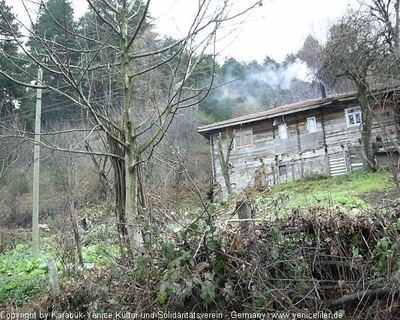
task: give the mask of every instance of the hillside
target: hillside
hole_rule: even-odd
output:
[[[79,214],[92,218],[92,227],[89,232],[82,231],[84,267],[79,265],[74,244],[68,241],[68,235],[52,230],[42,232],[42,253],[39,260],[30,260],[30,245],[28,230],[1,230],[0,247],[3,253],[0,257],[0,309],[15,312],[52,312],[57,315],[67,312],[111,313],[114,318],[121,312],[141,312],[149,315],[161,312],[163,316],[169,312],[199,312],[222,313],[227,318],[232,318],[235,312],[269,314],[280,314],[282,319],[289,318],[295,313],[329,314],[348,319],[363,319],[378,315],[379,319],[394,319],[400,315],[397,286],[400,278],[400,248],[397,237],[400,228],[398,194],[390,172],[373,173],[358,172],[331,179],[317,177],[304,181],[297,181],[277,186],[264,191],[246,190],[254,213],[252,222],[238,222],[235,209],[237,198],[187,212],[164,212],[168,223],[159,226],[134,266],[121,265],[117,244],[117,233],[109,222],[104,208],[87,208]],[[51,298],[47,262],[51,257],[56,260],[59,272],[59,296]]]

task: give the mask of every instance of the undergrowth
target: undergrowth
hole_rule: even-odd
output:
[[[92,235],[83,250],[85,261],[93,264],[90,269],[76,270],[71,273],[62,272],[66,266],[58,262],[61,273],[61,295],[56,299],[43,299],[38,310],[97,312],[169,312],[222,312],[228,315],[232,312],[288,312],[297,313],[322,311],[329,314],[346,314],[346,319],[395,318],[400,316],[399,304],[400,272],[399,218],[400,205],[396,202],[382,210],[377,211],[369,207],[358,197],[364,192],[383,190],[389,186],[389,175],[384,173],[372,174],[356,173],[330,180],[296,182],[275,188],[268,197],[256,199],[256,210],[267,210],[274,218],[255,222],[221,221],[223,217],[236,215],[234,203],[211,204],[206,208],[194,210],[187,215],[185,226],[182,215],[167,221],[161,232],[154,232],[135,260],[118,261],[117,247],[112,247],[106,252],[102,251],[101,240]],[[31,248],[20,246],[1,257],[0,277],[9,284],[0,288],[3,303],[11,303],[11,296],[21,303],[31,300],[47,290],[37,291],[37,279],[47,283],[47,268],[42,262],[14,266]],[[13,285],[20,274],[29,275],[34,272],[29,281],[30,287],[25,291]],[[19,310],[30,311],[33,306],[25,302]],[[172,223],[181,227],[166,231]],[[316,202],[304,202],[306,196]],[[170,216],[167,211],[162,218]]]
[[[41,245],[41,251],[37,260],[32,257],[32,246],[31,242],[19,244],[13,249],[0,256],[0,305],[9,302],[18,305],[28,302],[41,295],[46,295],[50,290],[47,264],[49,260],[54,258],[57,262],[57,266],[59,273],[61,283],[66,282],[77,276],[84,276],[85,273],[90,273],[92,269],[104,267],[119,257],[118,247],[110,244],[105,251],[103,245],[98,244],[91,244],[83,247],[82,250],[85,264],[85,268],[76,264],[77,258],[73,257],[70,262],[58,256],[57,251],[58,244],[54,243],[56,239],[53,235],[48,235],[42,238]]]
[[[46,293],[45,292],[43,284],[47,282],[47,261],[50,257],[49,253],[41,254],[38,259],[33,259],[31,253],[31,246],[28,244],[20,244],[13,250],[8,252],[0,257],[0,304],[9,301],[19,304],[26,302],[38,295]]]

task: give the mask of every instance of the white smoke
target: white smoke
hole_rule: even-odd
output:
[[[307,82],[312,82],[312,73],[310,69],[303,63],[297,59],[293,62],[283,67],[281,66],[277,66],[273,64],[269,64],[263,67],[262,71],[253,71],[246,76],[250,79],[264,82],[270,86],[276,89],[278,88],[283,89],[289,89],[291,83],[293,79],[301,80]]]

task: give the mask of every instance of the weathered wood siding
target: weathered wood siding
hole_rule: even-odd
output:
[[[325,137],[326,146],[329,154],[330,153],[342,152],[347,144],[351,144],[355,146],[360,146],[361,132],[359,126],[347,127],[345,115],[345,111],[346,107],[340,107],[338,108],[330,108],[322,109],[323,115],[323,121]]]
[[[254,186],[255,180],[255,173],[257,169],[266,167],[265,177],[270,185],[275,184],[272,178],[271,174],[274,163],[274,141],[271,121],[264,121],[252,126],[243,126],[240,128],[236,128],[236,131],[243,130],[252,129],[253,133],[253,145],[232,150],[230,157],[230,177],[233,191],[236,192],[241,190],[249,186]],[[218,134],[214,134],[212,138],[214,144],[213,149],[213,157],[216,164],[215,181],[221,186],[223,191],[226,192],[225,184],[218,158]],[[226,151],[226,138],[223,141],[223,150]],[[231,130],[228,134],[232,134]]]
[[[260,180],[262,185],[273,185],[312,175],[328,175],[341,174],[362,167],[361,142],[361,130],[359,126],[347,127],[345,109],[355,104],[321,108],[272,119],[265,120],[235,128],[236,131],[252,129],[253,135],[253,145],[232,150],[230,160],[231,165],[230,174],[233,191],[238,192],[248,187],[260,187]],[[375,117],[372,127],[372,143],[377,139],[388,140],[388,135],[397,138],[398,130],[397,118],[393,109],[387,108],[383,110],[374,111],[380,118]],[[218,134],[214,134],[212,138],[213,144],[213,157],[215,165],[215,178],[225,194],[225,185],[219,163],[218,154]],[[280,139],[277,125],[282,122],[286,122],[288,130],[288,139]],[[307,127],[307,121],[308,117],[315,117],[317,132],[309,133]],[[223,147],[226,151],[226,139]]]

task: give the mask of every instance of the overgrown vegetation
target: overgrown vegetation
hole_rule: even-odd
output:
[[[47,283],[47,268],[46,261],[50,256],[47,254],[42,254],[40,258],[36,260],[32,259],[30,252],[31,248],[29,243],[25,244],[20,244],[14,249],[1,256],[0,265],[0,304],[11,301],[17,304],[20,304],[29,301],[38,295],[47,293],[44,289],[43,283]]]
[[[196,132],[197,121],[206,123],[313,97],[319,92],[314,84],[296,80],[285,86],[287,66],[298,64],[296,56],[288,56],[281,65],[267,57],[262,65],[254,61],[247,64],[228,58],[220,67],[216,61],[220,53],[205,54],[223,20],[234,26],[228,1],[220,1],[220,11],[211,5],[218,1],[200,1],[191,29],[180,39],[162,38],[153,30],[148,1],[115,1],[91,0],[89,10],[79,21],[74,21],[72,3],[62,0],[51,0],[41,3],[36,23],[32,23],[27,42],[23,41],[16,18],[4,1],[0,0],[0,32],[5,40],[0,44],[1,78],[4,93],[1,99],[0,223],[8,228],[0,229],[0,311],[25,312],[167,312],[222,312],[229,316],[229,312],[322,312],[360,319],[399,319],[400,251],[398,236],[400,230],[398,190],[394,191],[393,177],[398,186],[397,171],[372,173],[359,172],[332,179],[314,177],[278,186],[261,193],[249,189],[221,203],[209,203],[204,196],[210,183],[209,147]],[[374,1],[366,14],[369,20],[377,18],[370,31],[350,18],[332,26],[327,47],[309,37],[298,56],[314,69],[328,71],[318,77],[330,92],[348,90],[370,79],[385,84],[397,81],[398,57],[399,1]],[[41,221],[50,224],[41,234],[41,256],[36,260],[30,259],[31,171],[33,90],[36,85],[44,86],[43,143],[49,150],[42,152],[41,192]],[[57,261],[61,294],[51,297],[47,263],[50,258]],[[347,75],[364,59],[377,62],[364,64],[361,74],[352,72],[352,81],[341,88],[334,86],[339,75]],[[242,221],[235,217],[240,209],[239,203],[249,205],[255,218]],[[263,80],[270,72],[282,77],[275,85]],[[44,82],[36,81],[37,65],[45,70]],[[363,128],[364,146],[369,146],[371,132]],[[247,4],[249,10],[263,4],[255,0]],[[91,228],[80,223],[86,218],[92,221]]]
[[[383,171],[376,173],[358,172],[332,179],[316,179],[295,182],[275,187],[266,194],[252,194],[249,201],[256,205],[254,215],[265,218],[245,223],[233,219],[235,198],[223,203],[210,205],[205,209],[198,208],[176,219],[172,215],[169,223],[176,226],[171,232],[154,234],[142,248],[142,254],[129,269],[119,264],[118,250],[113,246],[106,252],[101,245],[104,238],[102,217],[98,217],[93,230],[83,236],[89,244],[83,249],[86,267],[82,268],[61,259],[58,264],[61,274],[61,296],[55,300],[47,297],[48,287],[37,283],[48,283],[45,259],[50,258],[51,250],[37,261],[21,260],[21,256],[28,256],[28,244],[18,246],[1,257],[0,272],[4,285],[0,286],[3,308],[21,311],[44,310],[51,308],[56,312],[72,311],[91,312],[117,312],[134,310],[144,312],[190,311],[203,312],[290,312],[295,313],[308,311],[345,314],[347,318],[369,318],[373,315],[398,317],[396,305],[400,275],[400,247],[398,243],[400,205],[395,201],[379,204],[367,202],[370,195],[378,196],[394,192],[389,173]],[[301,200],[316,193],[315,198],[328,200],[313,203]],[[273,210],[272,203],[280,214],[265,217],[266,209]],[[88,209],[81,212],[92,217],[97,210]],[[278,197],[289,199],[284,206],[276,201]],[[343,198],[348,192],[341,190],[352,190],[351,197]],[[49,235],[48,242],[54,241],[58,237]],[[16,287],[16,279],[23,279]],[[115,230],[111,238],[117,236]],[[164,212],[168,216],[174,213]]]
[[[84,267],[79,266],[77,262],[77,258],[73,243],[71,243],[71,235],[65,230],[60,229],[61,233],[46,232],[41,238],[41,253],[38,259],[33,259],[32,254],[32,245],[30,239],[23,235],[20,243],[15,245],[9,243],[7,247],[5,242],[4,244],[3,253],[0,257],[0,305],[11,303],[18,306],[31,301],[39,296],[47,295],[50,289],[49,284],[48,268],[47,264],[50,259],[55,259],[61,276],[61,282],[66,283],[73,280],[77,274],[86,277],[85,273],[91,273],[93,268],[104,268],[111,262],[117,258],[119,254],[118,247],[111,242],[105,246],[103,241],[104,231],[99,226],[95,226],[90,234],[85,235],[81,240],[85,245],[82,249],[85,263]],[[25,229],[19,229],[12,233],[6,230],[1,230],[0,235],[2,239],[8,236],[15,236],[15,233],[25,234]],[[115,238],[116,231],[114,230],[109,233]]]

